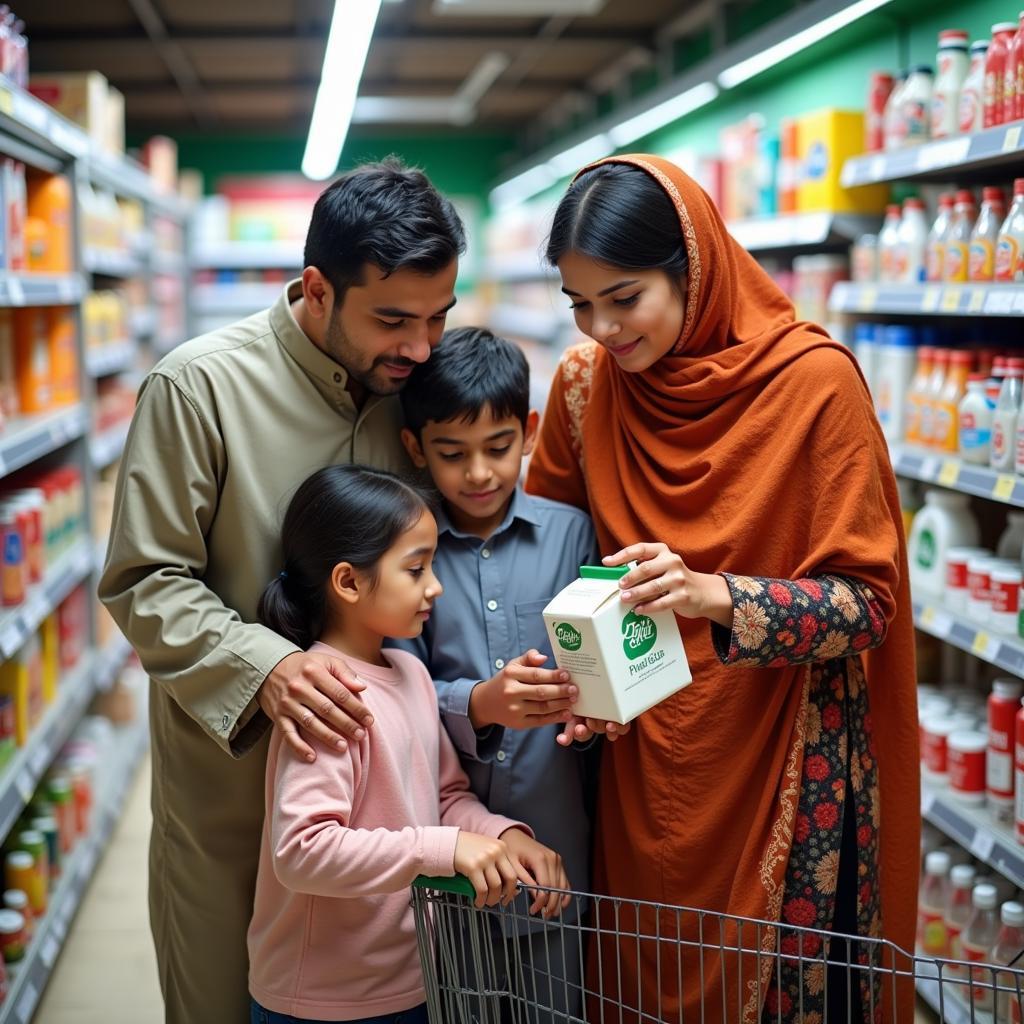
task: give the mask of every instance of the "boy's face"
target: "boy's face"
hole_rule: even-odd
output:
[[[424,427],[419,439],[408,429],[403,430],[402,439],[415,465],[428,469],[435,485],[445,500],[451,520],[458,529],[486,538],[500,525],[518,482],[523,457],[532,451],[537,434],[538,414],[530,410],[525,429],[517,417],[496,418],[489,407],[485,407],[472,424],[458,419],[441,422],[429,421]]]

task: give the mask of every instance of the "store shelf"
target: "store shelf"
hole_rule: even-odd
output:
[[[93,678],[95,691],[100,692],[108,691],[114,683],[132,652],[132,648],[123,635],[118,632],[94,657],[94,665]]]
[[[196,285],[191,292],[191,305],[193,313],[200,316],[226,315],[247,316],[271,306],[280,298],[283,290],[283,284],[279,282],[269,283],[256,283],[241,282]]]
[[[829,299],[829,307],[832,312],[898,315],[1024,317],[1024,286],[1012,284],[950,284],[902,285],[898,284],[839,282],[833,289]]]
[[[88,350],[85,356],[85,366],[90,377],[97,378],[113,375],[129,369],[134,365],[138,350],[135,342],[130,339]]]
[[[87,424],[86,410],[81,404],[55,412],[32,417],[19,417],[8,421],[0,431],[0,478],[56,450],[85,433]]]
[[[115,425],[96,435],[90,440],[90,455],[93,467],[98,470],[104,469],[120,458],[126,442],[130,424],[130,420]]]
[[[491,260],[485,265],[483,275],[484,279],[500,283],[522,283],[559,280],[560,276],[556,268],[548,266],[543,259],[542,253],[538,250],[515,253],[496,259]]]
[[[880,217],[826,212],[763,217],[731,222],[727,226],[734,239],[751,252],[796,250],[818,251],[823,248],[847,246],[861,234],[877,230],[882,222]]]
[[[965,651],[1013,675],[1024,678],[1024,640],[1013,636],[996,634],[972,622],[964,616],[949,611],[938,602],[914,599],[912,603],[914,622],[918,629]]]
[[[93,545],[87,538],[81,538],[48,568],[41,582],[30,587],[23,603],[15,607],[0,609],[0,660],[6,660],[13,656],[39,627],[45,618],[53,612],[75,587],[87,579],[93,570],[95,563]]]
[[[162,215],[183,223],[187,215],[187,206],[175,196],[159,191],[150,175],[142,165],[128,158],[92,150],[88,154],[85,164],[88,177],[93,184],[128,198],[137,199],[149,204]]]
[[[185,272],[186,266],[184,254],[157,249],[152,251],[150,264],[153,271],[157,274],[179,276]]]
[[[193,249],[190,262],[193,269],[285,269],[300,270],[304,262],[302,241],[289,242],[226,242],[202,244]]]
[[[495,306],[490,315],[490,327],[500,334],[529,339],[546,344],[554,344],[563,333],[570,326],[567,321],[560,320],[554,310],[546,311],[508,304]]]
[[[20,749],[0,776],[0,837],[6,837],[23,809],[31,798],[45,772],[75,729],[95,693],[95,671],[98,658],[85,654],[78,666],[61,679],[54,702],[46,709],[42,719],[29,735],[26,746]]]
[[[143,272],[143,263],[133,252],[126,250],[121,251],[105,249],[85,249],[83,260],[86,271],[95,275],[123,279],[128,279],[140,276]]]
[[[82,276],[77,274],[60,275],[0,272],[0,307],[54,306],[79,304],[85,293],[85,282]]]
[[[126,797],[148,745],[146,718],[144,711],[136,723],[125,730],[115,739],[112,753],[99,767],[103,783],[94,806],[92,832],[81,841],[65,863],[61,879],[51,895],[47,913],[38,924],[36,933],[23,960],[11,970],[11,982],[7,999],[0,1008],[0,1024],[29,1024],[67,935],[68,930],[121,814]]]
[[[4,153],[52,173],[61,170],[65,160],[83,155],[88,150],[88,139],[84,132],[40,101],[15,85],[4,76],[0,76],[0,132],[5,136]]]
[[[1024,153],[1024,125],[1018,122],[969,135],[937,140],[914,147],[885,153],[867,154],[846,161],[841,172],[841,183],[845,187],[892,182],[915,178],[947,181],[960,180],[965,172],[985,171],[1005,164],[1019,164]]]
[[[158,322],[155,311],[149,308],[135,310],[130,316],[130,327],[133,338],[138,339],[148,338],[154,333]]]
[[[1024,507],[1024,478],[1012,474],[999,472],[986,466],[972,464],[952,455],[942,455],[909,445],[901,444],[890,444],[890,453],[895,471],[897,475],[1013,506]]]

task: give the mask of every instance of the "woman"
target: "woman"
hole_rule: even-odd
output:
[[[596,877],[599,893],[893,940],[913,948],[919,841],[919,794],[913,629],[898,495],[884,442],[865,385],[849,352],[812,324],[797,322],[790,302],[728,232],[708,196],[675,166],[654,156],[620,156],[583,169],[564,196],[555,217],[546,257],[559,271],[580,329],[595,341],[570,349],[558,369],[527,484],[530,491],[590,510],[607,564],[641,563],[623,579],[622,599],[642,611],[675,610],[695,682],[643,716],[606,752],[599,801]],[[603,940],[589,980],[610,1007],[623,1005],[663,1019],[680,1011],[726,1021],[880,1019],[894,989],[845,967],[848,951],[782,929],[743,933],[742,947],[802,954],[808,960],[715,954],[723,932],[713,915],[702,922],[651,913],[617,927],[663,938]],[[676,939],[701,941],[703,964],[675,951]],[[912,988],[900,984],[899,1015],[911,1019]],[[859,943],[848,954],[866,964],[870,952]],[[825,968],[825,956],[844,960],[843,969]]]

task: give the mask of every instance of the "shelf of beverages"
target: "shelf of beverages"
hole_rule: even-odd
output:
[[[877,229],[880,223],[879,216],[827,213],[798,213],[746,219],[727,223],[728,231],[738,243],[751,252],[762,252],[806,249],[814,251],[845,246],[864,233]]]
[[[1008,284],[908,284],[873,282],[839,282],[834,287],[829,298],[829,309],[835,313],[911,316],[974,316],[1015,317],[1024,316],[1024,285]]]
[[[56,411],[33,416],[16,417],[6,422],[0,432],[0,478],[57,450],[85,433],[87,424],[86,410],[81,404]]]
[[[98,248],[85,249],[84,258],[84,266],[87,272],[96,275],[121,279],[128,279],[140,276],[144,269],[142,261],[131,251],[117,250]]]
[[[263,242],[227,241],[213,242],[209,241],[193,249],[190,258],[190,264],[193,269],[285,269],[300,270],[303,265],[303,246],[301,242]]]
[[[0,75],[0,132],[37,150],[39,158],[37,165],[53,172],[59,168],[51,162],[56,158],[59,162],[69,157],[81,157],[89,150],[88,138],[83,131],[4,76]],[[16,157],[21,158],[21,154],[11,153]]]
[[[7,272],[0,271],[0,307],[51,306],[73,305],[80,302],[86,290],[84,278],[79,274],[58,274]]]
[[[94,378],[99,378],[123,372],[131,368],[135,364],[137,353],[136,345],[131,339],[93,347],[86,350],[85,358],[86,370],[89,375]]]
[[[986,466],[969,463],[954,455],[942,455],[914,445],[892,443],[889,450],[896,475],[1014,506],[1024,507],[1024,478],[1009,473],[1001,472]]]

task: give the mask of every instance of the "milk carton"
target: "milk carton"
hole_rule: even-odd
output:
[[[580,566],[581,577],[560,592],[544,609],[545,623],[558,668],[569,671],[580,692],[572,711],[579,716],[626,723],[690,683],[692,679],[674,613],[667,611],[648,616],[637,614],[620,600],[619,580],[631,567]]]

